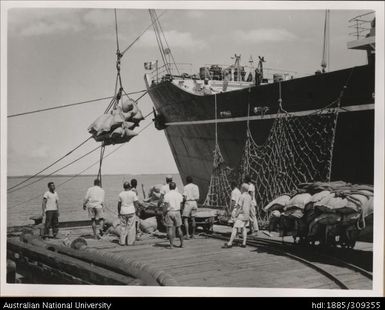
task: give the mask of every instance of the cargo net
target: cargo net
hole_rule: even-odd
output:
[[[230,202],[231,188],[228,179],[231,173],[231,169],[225,165],[225,163],[218,144],[217,143],[214,151],[213,162],[213,169],[210,181],[210,183],[207,195],[203,205],[207,207],[223,209],[226,213],[226,214],[230,214]]]
[[[330,181],[333,148],[338,114],[338,109],[336,107],[299,117],[281,111],[273,124],[268,137],[264,144],[259,145],[254,141],[249,128],[247,132],[247,137],[241,165],[241,179],[243,180],[246,174],[250,176],[256,188],[255,194],[257,206],[256,210],[258,222],[262,225],[268,221],[267,214],[263,210],[264,206],[281,194],[288,193],[297,188],[298,184],[307,182],[320,181]]]

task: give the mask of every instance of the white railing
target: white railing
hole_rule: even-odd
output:
[[[371,24],[375,17],[375,12],[370,12],[355,17],[349,20],[349,24],[350,23],[348,27],[353,29],[354,31],[349,33],[350,36],[354,36],[356,40],[358,40],[366,37],[370,35],[371,28],[372,30]]]
[[[210,80],[224,80],[224,70],[231,68],[236,71],[234,74],[234,82],[238,81],[238,74],[236,69],[233,65],[221,64],[210,65],[212,64],[195,65],[193,69],[193,64],[189,63],[169,63],[164,65],[155,67],[155,69],[150,72],[151,81],[158,83],[166,80],[177,79],[196,79],[200,80],[206,78]],[[295,71],[271,68],[265,67],[263,70],[265,82],[271,82],[274,80],[274,76],[281,75],[283,80],[286,80],[298,77],[299,73]],[[244,68],[244,80],[241,79],[239,82],[244,82],[247,78],[250,71],[254,75],[256,67],[244,66],[240,66],[241,70]],[[215,76],[214,75],[212,66],[219,67],[216,71]],[[301,74],[305,76],[309,74]]]

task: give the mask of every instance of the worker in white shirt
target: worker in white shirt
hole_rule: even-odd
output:
[[[94,179],[94,186],[88,189],[83,203],[83,208],[84,210],[88,209],[88,214],[91,219],[92,223],[92,227],[95,239],[100,239],[100,233],[97,233],[97,223],[98,221],[101,228],[100,230],[101,232],[104,224],[104,218],[103,209],[104,205],[105,191],[101,188],[99,179]]]
[[[175,234],[175,230],[177,230],[179,236],[180,242],[180,247],[183,248],[183,236],[181,228],[182,222],[180,208],[181,210],[181,205],[183,201],[183,197],[180,193],[176,192],[176,184],[170,181],[169,186],[170,191],[164,195],[163,206],[164,222],[167,228],[167,233],[170,244],[169,248],[172,249],[174,246],[173,242]]]
[[[194,238],[196,228],[195,217],[198,207],[197,203],[199,199],[199,189],[197,185],[193,183],[193,178],[190,176],[186,176],[186,183],[187,183],[184,187],[183,197],[184,199],[184,207],[182,215],[183,216],[184,224],[186,232],[186,239],[189,239],[189,219],[191,219],[192,233],[190,238]]]

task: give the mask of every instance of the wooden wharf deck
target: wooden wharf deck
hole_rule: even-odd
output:
[[[179,238],[175,239],[176,248],[168,249],[169,244],[165,234],[159,234],[139,241],[133,246],[120,246],[117,242],[117,237],[108,235],[99,240],[92,239],[90,235],[91,227],[79,227],[75,228],[61,228],[62,236],[71,230],[71,238],[82,237],[86,239],[88,244],[87,248],[102,253],[110,253],[119,258],[127,258],[143,263],[168,274],[175,279],[179,286],[200,287],[278,288],[303,288],[326,289],[338,289],[337,285],[322,274],[300,262],[280,254],[267,251],[262,247],[247,246],[246,248],[235,246],[229,249],[222,248],[224,241],[204,236],[199,236],[195,239],[185,240],[183,248],[179,248]],[[344,282],[349,283],[356,289],[372,289],[372,281],[358,275],[335,266],[331,266],[336,275],[343,278]],[[63,245],[63,239],[49,239],[45,243]]]

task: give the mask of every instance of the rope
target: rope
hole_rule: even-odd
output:
[[[166,11],[163,11],[162,13],[158,15],[156,19],[147,27],[146,28],[126,49],[125,48],[121,54],[123,56],[128,50],[129,49],[140,39],[149,28],[153,26],[155,22],[157,22],[160,18]]]
[[[35,181],[25,185],[25,186],[20,187],[14,190],[9,192],[10,193],[12,193],[19,190],[29,186],[52,175],[65,168],[76,162],[90,154],[100,148],[102,146],[98,146],[85,154],[62,167],[49,174],[44,176],[40,178]]]
[[[329,168],[327,180],[328,180],[329,183],[331,179],[332,166],[333,162],[333,158],[335,139],[335,134],[337,126],[339,112],[337,111],[334,123],[334,134],[332,138],[331,148],[330,149],[330,153]],[[348,85],[348,84],[353,73],[354,67],[350,70],[350,71],[347,79],[343,87],[337,100],[337,108],[340,108],[341,102],[341,100],[344,94],[345,89],[347,89]]]
[[[77,146],[73,149],[67,153],[45,168],[36,173],[25,180],[7,189],[7,191],[9,191],[19,186],[24,183],[40,174],[48,169],[57,163],[61,160],[68,156],[76,150],[83,145],[93,137],[90,137],[84,141]]]
[[[101,162],[100,161],[101,160],[96,161],[92,164],[77,174],[71,177],[65,181],[55,186],[58,188],[63,185],[67,183],[75,178],[79,176],[86,171],[90,169],[97,164]],[[30,203],[33,200],[41,197],[41,194],[40,194],[36,196],[18,204],[11,207],[12,208],[17,207],[21,205],[26,203]],[[127,144],[122,144],[116,148],[105,156],[104,155],[104,159],[108,158],[110,156],[121,148]],[[142,129],[138,132],[140,133],[142,132],[152,124],[152,121],[148,124]],[[151,114],[153,113],[151,111],[146,117]]]
[[[116,97],[114,96],[110,96],[108,97],[104,97],[75,103],[64,105],[47,108],[41,109],[25,112],[14,114],[8,115],[7,118],[11,118],[30,114],[42,112],[52,110],[70,107],[73,106],[80,105],[93,102],[100,101],[108,99],[112,99]],[[147,90],[142,90],[133,92],[127,93],[125,93],[125,96],[128,96],[134,94],[145,92],[147,92]]]
[[[98,175],[97,173],[97,178],[100,182],[100,186],[102,186],[102,177],[101,172],[103,159],[105,148],[104,144],[103,146],[102,144],[100,155],[99,166]]]

